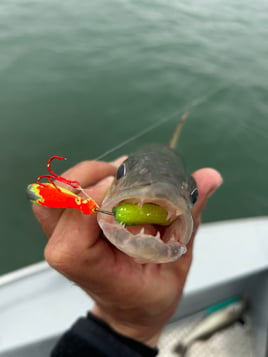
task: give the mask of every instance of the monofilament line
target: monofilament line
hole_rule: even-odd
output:
[[[151,131],[164,124],[172,120],[176,117],[184,115],[185,113],[189,113],[195,107],[199,106],[205,102],[211,97],[217,94],[223,90],[230,87],[232,84],[241,78],[240,76],[230,83],[224,85],[214,90],[207,92],[207,94],[203,96],[198,97],[192,101],[182,109],[178,110],[167,116],[159,120],[155,123],[136,134],[121,142],[121,143],[106,151],[96,158],[94,160],[99,160],[112,153],[118,150],[128,144],[138,139]]]

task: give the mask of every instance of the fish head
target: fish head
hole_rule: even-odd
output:
[[[186,252],[186,246],[191,236],[193,228],[193,221],[191,211],[192,206],[197,197],[197,189],[195,181],[186,171],[182,158],[170,149],[163,147],[151,146],[147,149],[129,156],[118,168],[117,175],[109,191],[103,201],[101,209],[111,211],[122,203],[127,202],[142,206],[145,203],[151,203],[163,207],[167,212],[167,218],[171,223],[166,226],[161,226],[147,223],[129,226],[125,226],[123,222],[117,222],[113,216],[109,216],[98,212],[98,222],[108,240],[122,251],[140,262],[148,262],[163,263],[177,260],[180,256]]]

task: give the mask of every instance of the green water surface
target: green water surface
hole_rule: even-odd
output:
[[[222,173],[225,183],[215,196],[211,198],[204,214],[204,222],[267,215],[268,207],[267,199],[268,153],[268,1],[234,0],[227,1],[193,0],[170,1],[78,0],[0,0],[0,185],[1,189],[0,262],[0,274],[43,259],[44,237],[32,215],[30,206],[25,197],[25,187],[46,171],[46,161],[50,155],[62,155],[68,157],[68,162],[59,162],[57,167],[60,172],[80,161],[95,157],[164,118],[172,118],[164,124],[106,157],[107,161],[132,150],[147,142],[167,143],[181,113],[192,103],[201,103],[192,108],[178,148],[184,156],[191,171],[204,166],[215,167]]]

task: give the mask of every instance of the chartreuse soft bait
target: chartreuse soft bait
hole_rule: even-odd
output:
[[[166,209],[156,204],[150,203],[145,203],[141,205],[125,202],[124,202],[119,205],[113,208],[113,211],[116,221],[124,223],[126,225],[134,225],[151,224],[155,224],[165,226],[171,224],[171,220],[168,217],[168,213]]]

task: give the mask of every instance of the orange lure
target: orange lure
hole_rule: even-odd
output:
[[[66,160],[66,158],[59,156],[53,156],[48,160],[47,167],[49,174],[40,176],[37,178],[36,183],[28,185],[26,192],[28,199],[34,203],[37,204],[48,207],[61,208],[73,208],[81,210],[85,214],[93,214],[99,212],[99,207],[93,199],[87,195],[80,185],[79,181],[74,181],[66,179],[63,177],[58,175],[51,170],[51,162],[55,159]],[[77,189],[85,194],[86,198],[81,197],[74,193],[64,188],[57,186],[53,180],[57,180]],[[47,178],[50,183],[42,183],[39,181],[43,178]],[[104,211],[103,213],[111,214],[112,213]]]

